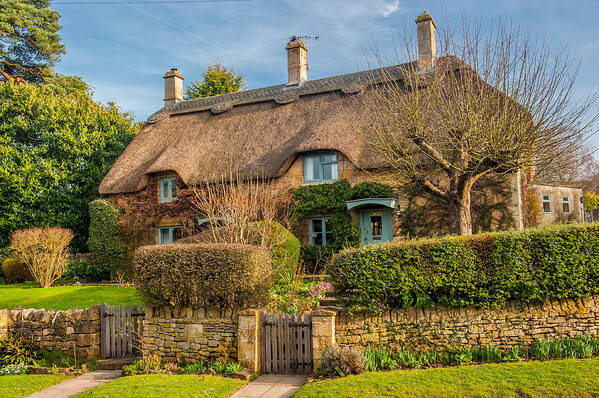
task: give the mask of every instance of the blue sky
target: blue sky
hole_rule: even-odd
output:
[[[94,89],[96,99],[103,102],[114,101],[125,111],[133,112],[137,120],[143,120],[162,106],[164,73],[172,67],[177,67],[188,83],[201,76],[207,65],[219,60],[244,75],[249,89],[286,82],[286,55],[284,47],[289,35],[319,35],[321,40],[308,42],[309,78],[313,79],[365,69],[375,42],[382,54],[391,56],[397,44],[396,33],[404,28],[415,29],[414,18],[426,8],[438,24],[459,24],[462,17],[488,19],[500,17],[511,18],[529,31],[547,37],[553,46],[566,45],[571,49],[571,55],[583,63],[577,89],[580,95],[598,87],[599,69],[599,1],[529,0],[430,0],[254,0],[250,1],[191,4],[127,4],[122,0],[122,4],[96,5],[65,5],[60,3],[83,0],[54,0],[52,7],[61,13],[62,36],[68,52],[57,65],[57,72],[82,76]]]

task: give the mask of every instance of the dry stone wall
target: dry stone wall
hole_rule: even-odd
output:
[[[351,314],[345,310],[337,313],[335,325],[336,340],[339,345],[365,348],[370,345],[382,345],[397,349],[426,351],[427,350],[444,350],[446,346],[463,347],[492,344],[504,349],[519,344],[524,340],[528,345],[535,339],[555,339],[568,336],[599,334],[599,295],[582,299],[553,301],[542,303],[528,303],[513,301],[506,303],[505,308],[494,310],[477,308],[472,306],[464,307],[408,308],[388,311],[379,316],[362,313]]]
[[[163,360],[192,363],[200,359],[212,361],[222,356],[225,348],[230,358],[237,360],[238,311],[231,309],[222,309],[215,307],[147,307],[142,348],[144,353],[159,354]]]
[[[95,305],[88,309],[72,309],[68,311],[24,309],[0,310],[0,339],[8,334],[19,333],[25,336],[31,336],[38,345],[50,350],[55,348],[71,356],[76,352],[77,358],[99,358],[100,352],[100,305]]]

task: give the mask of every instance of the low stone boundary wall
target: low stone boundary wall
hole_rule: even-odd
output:
[[[481,309],[472,306],[464,307],[409,308],[387,311],[379,316],[362,313],[351,314],[346,311],[341,311],[336,315],[335,331],[337,343],[342,346],[365,348],[370,345],[383,345],[398,349],[411,350],[444,350],[447,345],[457,347],[468,347],[489,344],[505,349],[523,342],[529,344],[535,339],[554,339],[570,336],[599,334],[599,295],[582,299],[553,301],[542,303],[528,303],[513,301],[506,303],[504,308],[496,310]]]
[[[76,350],[77,358],[87,359],[92,358],[99,358],[100,352],[100,305],[95,305],[90,308],[81,310],[75,309],[65,311],[26,309],[0,310],[0,338],[13,333],[20,333],[25,336],[32,336],[34,341],[40,346],[50,350],[54,348],[72,356]]]
[[[238,311],[231,309],[220,309],[216,307],[151,307],[147,306],[146,311],[146,318],[144,322],[144,333],[142,347],[144,354],[151,353],[159,354],[164,361],[195,362],[199,359],[208,360],[213,360],[222,355],[221,351],[228,344],[230,348],[228,354],[232,358],[237,360]]]

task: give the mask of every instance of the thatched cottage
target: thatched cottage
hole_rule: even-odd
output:
[[[307,47],[300,39],[292,39],[286,46],[288,61],[288,83],[229,94],[183,101],[183,76],[174,68],[164,76],[165,88],[164,107],[149,117],[141,131],[118,159],[99,187],[99,192],[110,196],[115,205],[138,219],[147,221],[146,243],[170,243],[183,235],[196,233],[206,221],[194,211],[184,191],[220,172],[231,171],[242,176],[259,176],[289,181],[292,185],[324,184],[343,179],[351,184],[374,179],[385,167],[385,161],[366,144],[354,126],[362,117],[354,99],[380,76],[397,73],[397,66],[311,80],[307,77]],[[394,195],[386,198],[365,198],[347,202],[347,210],[355,222],[359,223],[362,243],[385,242],[401,235],[402,199]],[[581,190],[572,188],[545,186],[537,186],[537,195],[547,223],[561,217],[582,221]],[[435,23],[426,12],[417,19],[418,34],[419,68],[428,70],[436,60]],[[314,214],[302,221],[295,232],[304,244],[325,245],[331,230],[329,214]],[[521,229],[523,215],[519,176],[512,176],[507,181],[507,198],[494,196],[494,200],[504,202],[513,219],[513,226]]]

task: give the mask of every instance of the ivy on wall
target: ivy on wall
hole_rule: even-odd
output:
[[[358,245],[360,241],[360,233],[358,224],[351,221],[351,216],[347,213],[346,202],[350,200],[369,198],[382,198],[391,197],[394,188],[385,184],[374,182],[363,182],[352,187],[347,180],[340,180],[334,183],[303,186],[296,189],[293,193],[293,198],[296,203],[293,210],[297,221],[309,216],[319,214],[331,214],[333,243],[326,248],[309,246],[304,246],[301,251],[305,265],[313,268],[324,262],[332,253],[337,252],[345,247]]]

